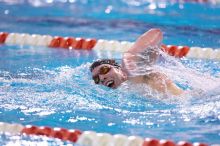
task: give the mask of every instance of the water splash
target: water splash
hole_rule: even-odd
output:
[[[43,123],[55,126],[60,124],[72,128],[71,125],[76,125],[82,129],[88,130],[89,127],[79,123],[86,123],[96,130],[104,129],[100,128],[100,125],[110,127],[105,131],[118,132],[116,129],[123,129],[125,135],[127,133],[134,135],[146,135],[154,137],[161,133],[161,128],[168,133],[159,135],[166,138],[170,131],[168,127],[173,127],[181,129],[192,126],[194,129],[198,123],[219,123],[219,112],[220,108],[219,98],[219,94],[203,96],[205,92],[210,93],[210,88],[205,86],[201,86],[203,94],[191,94],[191,96],[172,99],[168,98],[164,99],[159,94],[151,93],[152,99],[147,95],[140,94],[136,89],[145,89],[148,87],[141,85],[135,85],[130,88],[129,84],[125,83],[119,88],[115,90],[110,89],[106,87],[94,84],[91,78],[91,74],[89,70],[90,63],[86,63],[77,67],[63,66],[53,69],[30,68],[26,71],[15,75],[9,72],[1,72],[0,75],[0,99],[1,103],[0,108],[5,111],[1,113],[4,117],[7,115],[13,115],[12,117],[8,116],[9,122],[26,123],[43,122],[45,118],[47,122]],[[167,60],[161,63],[161,68],[157,67],[173,78],[177,82],[183,83],[186,87],[188,84],[193,92],[200,88],[200,83],[205,80],[205,84],[214,82],[215,77],[211,76],[206,71],[206,80],[202,78],[203,73],[187,67],[181,63],[181,61],[168,56]],[[142,128],[154,129],[154,133],[147,131],[143,132]],[[186,129],[184,133],[179,132],[178,134],[187,137]],[[195,75],[200,81],[192,79]],[[216,132],[216,130],[212,129],[208,132]],[[219,89],[212,89],[213,93]],[[18,120],[13,116],[17,115]]]

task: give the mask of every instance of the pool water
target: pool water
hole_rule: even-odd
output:
[[[117,90],[113,90],[94,84],[91,78],[91,74],[88,69],[92,61],[100,57],[96,51],[70,50],[31,46],[12,46],[0,45],[0,121],[4,122],[36,125],[41,126],[60,127],[100,132],[117,133],[162,139],[170,139],[176,141],[184,140],[192,142],[202,142],[210,144],[220,144],[220,95],[219,91],[220,61],[216,60],[184,59],[179,60],[171,58],[173,66],[166,66],[168,75],[172,75],[181,88],[194,87],[194,94],[190,93],[190,96],[175,98],[161,98],[158,94],[153,98],[135,91],[139,86],[130,87],[125,84]],[[169,44],[208,47],[218,49],[220,45],[220,27],[219,23],[220,17],[220,5],[199,3],[186,3],[163,1],[152,2],[140,0],[119,1],[113,0],[108,2],[83,0],[69,1],[39,1],[10,1],[4,0],[0,2],[1,14],[0,31],[10,32],[31,33],[91,38],[114,40],[133,41],[141,34],[152,27],[159,27],[164,33],[164,43]],[[50,138],[42,137],[0,134],[0,144],[4,145],[16,143],[21,145],[36,144],[61,145],[72,144]],[[113,57],[120,61],[122,53],[113,54]],[[108,58],[109,54],[102,52],[102,58]]]

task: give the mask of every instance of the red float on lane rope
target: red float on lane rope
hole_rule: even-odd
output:
[[[64,44],[63,42],[59,47],[64,48],[70,48],[75,40],[74,38],[68,37],[69,38],[65,38]]]
[[[97,41],[95,39],[91,39],[77,38],[73,38],[69,37],[65,38],[57,36],[58,37],[54,37],[51,41],[48,47],[57,48],[61,48],[78,49],[91,50],[96,44]]]
[[[2,32],[0,32],[0,44],[6,43],[5,42],[5,41],[8,35],[8,33]]]
[[[151,139],[147,138],[144,140],[144,142],[142,146],[159,146],[159,140],[155,139]]]
[[[56,36],[58,37],[54,37],[51,42],[50,41],[49,47],[57,48],[60,47],[61,44],[66,43],[63,41],[65,41],[63,37]]]
[[[182,46],[184,47],[180,50],[182,51],[180,52],[178,57],[182,58],[183,57],[187,55],[190,49],[188,46]]]
[[[83,44],[82,47],[82,48],[86,50],[90,50],[95,46],[97,41],[94,39],[86,39]]]
[[[177,145],[173,142],[169,140],[163,140],[161,141],[160,142],[160,146],[174,146]]]
[[[170,46],[162,45],[161,47],[162,51],[166,52],[167,53],[172,56],[174,56],[180,58],[181,58],[187,55],[190,49],[189,47],[185,46],[176,46],[172,45]]]
[[[73,48],[78,49],[82,49],[82,46],[84,45],[82,45],[85,41],[85,39],[81,38],[77,38],[74,40],[76,40],[72,45]]]
[[[53,128],[47,127],[39,127],[39,128],[36,132],[35,134],[37,135],[41,135],[50,136],[50,132],[51,134],[53,130],[51,129]]]
[[[54,138],[57,138],[63,140],[67,140],[72,142],[76,142],[77,141],[79,136],[81,135],[81,131],[77,130],[69,130],[62,128],[55,128],[53,129],[49,127],[40,127],[27,125],[21,132],[22,133],[29,135],[42,135]]]
[[[179,142],[178,142],[177,146],[193,146],[193,144],[183,141]]]

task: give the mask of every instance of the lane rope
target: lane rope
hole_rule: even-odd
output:
[[[117,52],[124,52],[130,48],[133,44],[133,42],[124,41],[108,40],[98,39],[100,40],[85,38],[64,37],[58,36],[43,35],[35,34],[17,33],[13,33],[1,32],[0,35],[0,44],[13,45],[23,45],[42,46],[54,48],[74,49],[83,50],[93,50],[98,52],[102,51]],[[189,58],[210,59],[220,59],[220,48],[218,49],[207,48],[195,47],[182,46],[170,45],[162,45],[162,50],[173,56],[180,58],[185,57]]]
[[[57,138],[64,141],[69,141],[80,145],[91,146],[108,146],[106,145],[113,146],[208,146],[207,144],[195,142],[196,143],[192,143],[184,141],[180,141],[176,143],[170,140],[161,140],[150,138],[144,138],[137,136],[128,136],[120,134],[113,135],[106,133],[97,133],[93,131],[85,131],[83,132],[77,129],[71,129],[59,128],[43,127],[45,126],[37,127],[39,126],[28,125],[24,126],[20,124],[13,124],[2,122],[0,122],[0,132],[2,132],[12,134],[19,134],[34,135],[38,136],[40,135],[49,137],[53,138]]]

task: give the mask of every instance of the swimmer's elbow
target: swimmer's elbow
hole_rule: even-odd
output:
[[[146,32],[151,32],[160,34],[161,35],[162,35],[162,31],[158,28],[153,28],[151,29]]]
[[[145,35],[146,35],[150,36],[149,43],[149,45],[154,46],[158,45],[162,40],[163,38],[163,34],[161,30],[156,28],[152,29],[151,29],[144,34],[143,37],[145,37]]]

